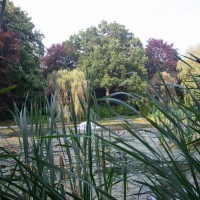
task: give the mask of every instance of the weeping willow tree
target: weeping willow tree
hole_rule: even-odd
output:
[[[70,70],[66,69],[62,69],[64,70],[55,71],[48,75],[47,80],[48,80],[49,92],[52,92],[51,93],[56,91],[56,96],[58,104],[63,105],[64,115],[68,122],[69,120],[70,122],[70,108],[71,100],[73,99],[74,106],[76,114],[80,120],[83,116],[83,111],[80,104],[79,99],[80,98],[85,101],[86,95],[86,87],[87,85],[84,73],[78,69]]]

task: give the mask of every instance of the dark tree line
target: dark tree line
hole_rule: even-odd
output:
[[[46,83],[41,73],[39,58],[43,55],[44,51],[44,47],[42,41],[43,36],[40,32],[35,29],[35,27],[27,13],[23,11],[19,8],[14,6],[12,2],[7,1],[4,15],[0,32],[0,72],[1,76],[0,83],[0,89],[12,85],[17,84],[16,89],[0,95],[0,114],[1,118],[5,117],[8,110],[7,108],[11,108],[14,101],[20,104],[23,102],[28,92],[29,94],[29,99],[32,100],[38,98],[42,95],[42,84]]]

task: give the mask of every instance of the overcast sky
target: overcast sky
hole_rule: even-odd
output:
[[[178,49],[180,53],[184,53],[188,46],[200,43],[200,27],[199,23],[200,17],[200,0],[12,0],[15,6],[19,6],[28,13],[36,27],[38,29],[45,35],[44,43],[47,48],[52,44],[59,43],[68,39],[70,35],[77,34],[82,29],[84,30],[92,26],[96,26],[103,20],[107,20],[109,23],[115,21],[123,25],[132,32],[133,32],[135,36],[140,38],[144,45],[149,38],[163,39],[165,41],[169,43],[174,43],[174,47]]]

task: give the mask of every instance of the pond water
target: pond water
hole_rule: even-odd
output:
[[[108,127],[115,133],[103,130],[99,130],[94,133],[102,136],[105,138],[109,138],[109,136],[115,134],[116,137],[119,136],[124,139],[125,142],[133,146],[137,149],[149,156],[155,156],[143,145],[142,145],[140,141],[135,138],[129,133],[122,128],[124,127],[117,125]],[[143,167],[140,162],[138,162],[135,160],[129,160],[130,164],[130,173],[128,174],[129,178],[129,182],[127,186],[127,190],[128,200],[138,199],[139,198],[131,195],[137,192],[141,189],[141,185],[136,183],[136,181],[146,180],[144,176],[141,172]],[[163,156],[167,156],[165,151],[163,149],[158,138],[158,133],[154,129],[150,128],[143,128],[149,125],[145,125],[137,132],[142,136],[146,142],[156,150],[162,152]],[[1,137],[0,144],[2,146],[7,147],[11,150],[19,152],[20,151],[19,147],[19,143],[18,137]],[[118,199],[123,199],[123,182],[120,182],[113,187],[113,195]],[[1,161],[0,165],[4,172],[4,175],[9,175],[11,167],[12,167],[13,163]],[[124,155],[120,152],[114,149],[110,153],[116,158],[123,159]],[[54,147],[55,161],[58,156],[60,152],[59,148],[57,145],[58,143],[55,139],[53,145]],[[176,148],[172,149],[174,156],[181,159],[180,155]],[[148,195],[144,195],[139,197],[140,200],[152,199],[154,198]],[[145,192],[148,190],[144,186],[141,191]],[[72,151],[72,159],[76,160],[75,159],[75,155]],[[105,167],[110,167],[109,165]],[[125,145],[121,145],[122,147]]]

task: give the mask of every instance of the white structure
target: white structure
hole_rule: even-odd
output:
[[[87,126],[87,122],[83,122],[78,126],[80,127],[78,127],[80,131],[86,131]],[[92,131],[97,130],[102,128],[98,126],[97,125],[91,122],[91,129],[94,130]]]

